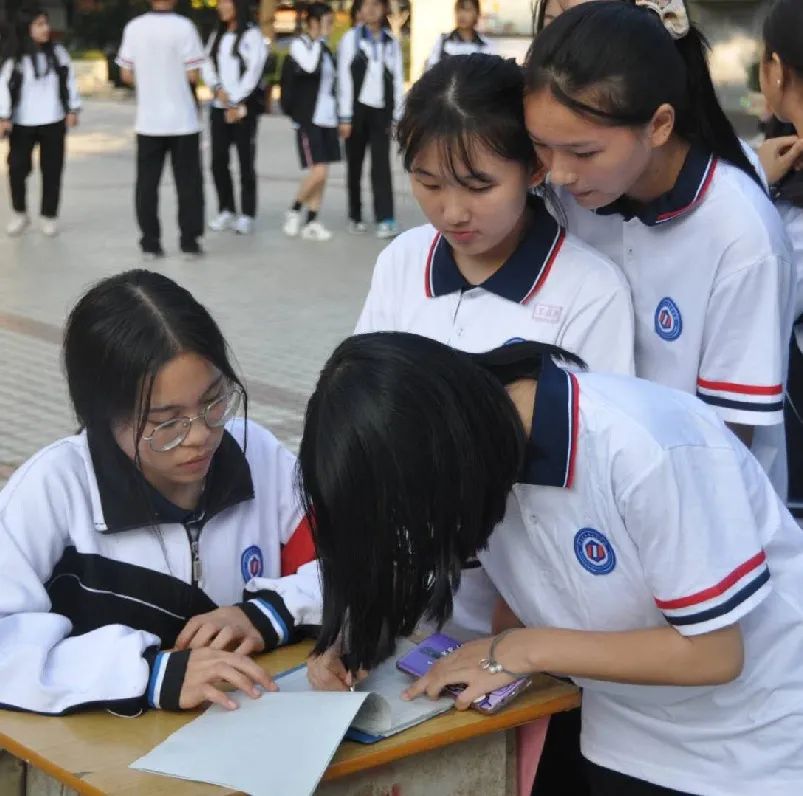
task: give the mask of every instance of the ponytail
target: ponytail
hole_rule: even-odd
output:
[[[679,136],[740,168],[763,188],[763,183],[748,159],[741,143],[717,98],[707,63],[708,44],[702,34],[692,25],[682,37],[674,40],[655,11],[618,0],[600,0],[577,6],[563,13],[534,39],[525,67],[526,90],[532,93],[548,87],[557,100],[576,112],[612,126],[638,126],[647,124],[662,104],[671,104],[676,114],[675,130]]]

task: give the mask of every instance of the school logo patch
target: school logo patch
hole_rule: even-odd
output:
[[[563,307],[543,304],[536,304],[533,309],[533,319],[552,323],[559,323],[563,312]]]
[[[592,574],[597,575],[605,575],[613,571],[616,565],[616,556],[612,546],[606,536],[597,530],[590,528],[583,528],[578,531],[574,540],[574,549],[577,558],[582,567]]]
[[[675,302],[670,297],[664,297],[658,304],[655,315],[655,330],[659,337],[668,341],[674,341],[681,335],[682,329],[682,316]]]
[[[252,545],[243,551],[241,558],[241,572],[244,580],[247,584],[253,578],[262,576],[264,571],[264,561],[261,549],[257,545]]]

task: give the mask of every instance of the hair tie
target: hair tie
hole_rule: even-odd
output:
[[[658,15],[663,25],[674,40],[682,39],[689,33],[691,25],[686,7],[683,0],[635,0],[636,6],[651,10]]]

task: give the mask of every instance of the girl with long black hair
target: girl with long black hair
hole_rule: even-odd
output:
[[[66,131],[77,124],[81,103],[70,58],[63,46],[52,43],[49,19],[45,9],[37,5],[28,5],[18,10],[9,39],[1,43],[2,63],[0,70],[0,136],[10,135],[8,169],[12,203],[14,215],[7,228],[8,235],[19,236],[30,224],[27,206],[26,181],[32,170],[32,152],[38,146],[40,169],[42,174],[41,229],[46,236],[56,236],[65,153]]]
[[[526,67],[525,117],[537,152],[550,170],[551,183],[559,189],[568,229],[622,266],[633,294],[636,323],[636,374],[696,394],[712,405],[754,451],[783,496],[786,492],[782,400],[792,319],[793,275],[788,238],[757,173],[718,102],[706,62],[706,41],[691,23],[682,0],[639,0],[635,5],[619,0],[598,0],[567,10],[535,38]]]
[[[259,28],[251,20],[251,0],[219,0],[217,7],[219,22],[217,30],[210,37],[202,74],[204,81],[213,91],[214,97],[210,111],[210,123],[212,158],[212,172],[218,198],[218,215],[208,223],[211,230],[218,232],[230,229],[240,234],[251,234],[257,209],[256,140],[259,116],[264,105],[263,71],[268,54],[266,42]],[[236,149],[241,183],[240,211],[237,215],[233,183],[229,165],[230,151],[233,145]]]
[[[645,381],[606,374],[577,372],[575,358],[543,343],[517,343],[472,356],[426,338],[396,332],[349,337],[329,358],[308,406],[299,459],[304,499],[311,519],[323,575],[323,622],[309,674],[315,686],[340,690],[393,653],[396,638],[410,634],[423,616],[440,623],[449,617],[462,565],[475,554],[525,626],[469,643],[440,661],[405,693],[408,698],[437,695],[447,684],[466,684],[456,706],[465,710],[474,699],[525,674],[548,672],[571,677],[584,687],[582,749],[593,796],[752,796],[761,792],[797,796],[803,771],[803,536],[756,461],[709,406],[687,394]]]
[[[77,302],[68,319],[64,343],[64,362],[70,398],[82,431],[44,448],[16,471],[0,495],[0,705],[53,715],[95,708],[135,715],[148,708],[189,709],[211,701],[231,709],[237,705],[220,687],[223,682],[256,698],[258,685],[274,689],[269,677],[247,655],[293,641],[302,625],[318,624],[320,597],[309,528],[293,491],[294,457],[265,429],[247,419],[247,394],[217,324],[188,291],[161,275],[137,269],[99,281]],[[235,417],[242,406],[245,419]]]

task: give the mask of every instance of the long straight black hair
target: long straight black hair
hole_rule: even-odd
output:
[[[619,0],[598,0],[579,5],[564,12],[535,38],[525,66],[527,92],[534,92],[548,88],[556,99],[571,109],[600,123],[615,126],[640,126],[648,123],[660,105],[668,102],[676,113],[675,130],[684,140],[702,147],[738,167],[763,187],[716,95],[707,63],[708,44],[701,32],[692,26],[687,35],[675,42],[654,11]]]
[[[107,444],[113,440],[113,428],[120,423],[131,423],[134,430],[134,445],[136,451],[144,431],[154,380],[160,368],[180,353],[194,353],[206,359],[243,392],[244,412],[247,418],[247,392],[231,363],[228,346],[218,326],[207,310],[187,290],[163,275],[138,268],[107,278],[94,285],[76,304],[68,317],[63,347],[63,358],[70,398],[79,424],[92,437]]]
[[[477,148],[482,146],[505,160],[517,161],[527,168],[534,170],[537,160],[525,123],[522,101],[524,82],[521,69],[514,61],[483,53],[473,53],[443,59],[421,76],[408,93],[403,114],[398,126],[397,135],[405,169],[410,171],[417,156],[432,142],[438,143],[450,174],[458,180],[461,172],[474,176],[478,173],[474,165]]]
[[[47,10],[42,6],[32,3],[24,5],[16,12],[10,30],[10,34],[7,41],[0,44],[2,51],[0,58],[0,64],[10,59],[19,62],[26,56],[30,57],[34,73],[36,78],[44,77],[52,71],[56,71],[58,67],[54,43],[49,41],[41,45],[33,41],[30,34],[30,26],[40,15],[49,18]],[[39,59],[35,56],[40,53],[44,55],[45,67],[44,73],[40,71]]]
[[[299,456],[299,489],[313,529],[323,580],[323,618],[316,648],[318,654],[340,642],[351,669],[372,668],[393,652],[396,639],[412,632],[422,616],[441,623],[449,617],[463,564],[486,545],[492,531],[504,516],[508,496],[521,470],[527,441],[521,420],[503,384],[539,375],[544,355],[578,360],[552,346],[536,343],[514,344],[483,355],[468,355],[433,340],[408,333],[381,332],[352,337],[341,343],[326,364],[307,409]]]
[[[243,36],[250,26],[251,20],[251,0],[233,0],[235,8],[235,16],[236,22],[235,37],[232,47],[231,55],[238,60],[241,73],[246,71],[245,61],[240,51],[240,46]],[[228,30],[228,23],[219,20],[210,51],[210,56],[216,71],[219,69],[218,60],[221,42],[222,38]]]

